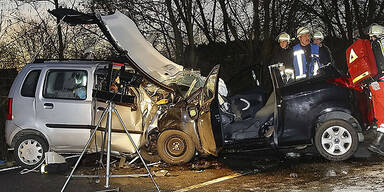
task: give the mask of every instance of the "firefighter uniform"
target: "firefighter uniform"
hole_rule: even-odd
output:
[[[295,73],[296,79],[306,78],[307,77],[311,77],[317,74],[317,70],[321,67],[321,65],[319,61],[319,46],[312,43],[306,46],[303,46],[299,43],[293,47],[293,62]]]
[[[376,120],[377,126],[377,136],[368,148],[371,151],[384,156],[384,77],[382,73],[384,65],[384,51],[383,47],[384,43],[384,27],[376,24],[372,24],[369,29],[369,35],[370,37],[372,50],[375,58],[378,73],[373,79],[377,80],[370,84],[369,88],[371,93],[372,98],[372,102],[374,110],[374,116]]]

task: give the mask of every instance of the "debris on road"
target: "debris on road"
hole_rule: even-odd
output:
[[[126,161],[126,156],[125,158],[124,156],[120,158],[119,164],[119,168],[123,168]]]
[[[95,192],[119,192],[120,190],[120,188],[118,187],[114,189],[109,189],[98,191]]]
[[[326,177],[333,177],[337,176],[336,171],[332,169],[331,169],[326,172]]]
[[[286,157],[289,158],[297,158],[301,157],[300,153],[290,152],[288,153],[286,153]]]
[[[169,176],[169,171],[165,170],[161,170],[157,171],[153,171],[153,175],[157,177],[160,177]]]
[[[296,173],[290,173],[290,177],[293,178],[297,178],[298,176],[298,174]]]
[[[1,169],[0,168],[0,172],[4,172],[7,171],[21,168],[21,166],[16,166],[14,167],[9,167]]]
[[[216,169],[220,169],[220,164],[216,161],[200,161],[195,163],[194,162],[191,166],[191,169],[194,170],[200,170],[212,168]]]

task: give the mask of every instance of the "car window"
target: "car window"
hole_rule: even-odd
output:
[[[45,82],[44,87],[43,97],[47,98],[60,99],[69,99],[82,100],[86,99],[87,95],[87,72],[83,70],[49,70],[47,74]]]
[[[35,94],[36,88],[40,74],[41,70],[34,70],[30,72],[29,72],[22,86],[21,93],[22,96],[27,97],[35,97]]]

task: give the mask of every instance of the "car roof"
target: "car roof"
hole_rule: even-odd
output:
[[[36,60],[35,62],[26,64],[26,67],[48,67],[50,66],[55,67],[53,66],[62,67],[95,67],[101,65],[106,65],[112,63],[112,61],[107,61],[99,60],[101,61],[95,60]]]

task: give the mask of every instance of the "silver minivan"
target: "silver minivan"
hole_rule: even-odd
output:
[[[106,66],[109,62],[101,61],[47,61],[40,63],[35,63],[27,64],[19,73],[13,83],[8,96],[8,112],[5,129],[6,142],[10,147],[14,149],[14,155],[17,162],[24,167],[31,168],[37,165],[43,160],[44,152],[51,150],[62,153],[72,153],[81,152],[90,136],[90,131],[94,126],[102,112],[99,108],[107,105],[103,102],[99,101],[92,96],[93,88],[94,90],[98,79],[95,71]],[[122,116],[136,143],[138,146],[143,132],[142,119],[142,106],[140,109],[118,105],[116,107]],[[116,151],[129,153],[134,151],[133,147],[130,143],[126,135],[119,131],[114,131],[112,134],[113,139],[112,146]],[[134,102],[143,104],[142,100],[147,97],[142,94],[136,94]],[[116,117],[113,117],[113,129],[117,130],[122,128]],[[101,132],[99,132],[96,140],[101,140]],[[93,146],[91,150],[96,148],[98,146]]]

